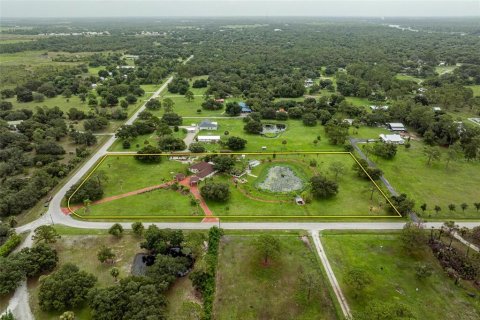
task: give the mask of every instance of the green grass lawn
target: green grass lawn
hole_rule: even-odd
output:
[[[76,211],[85,218],[103,216],[127,217],[132,216],[155,216],[160,218],[163,216],[203,216],[203,211],[196,206],[192,206],[190,202],[190,195],[167,189],[158,189],[150,192],[119,199],[104,203],[90,206],[88,211],[82,208]]]
[[[472,86],[468,86],[466,87],[472,89],[474,96],[480,96],[480,85],[470,85]]]
[[[281,247],[281,255],[267,266],[262,265],[262,259],[256,254],[253,243],[255,238],[250,236],[228,235],[221,240],[219,252],[219,258],[216,281],[216,297],[214,305],[214,318],[219,320],[230,319],[337,319],[334,304],[329,294],[328,285],[325,279],[321,276],[320,267],[310,244],[306,244],[296,236],[279,236]],[[320,279],[320,284],[308,301],[306,293],[299,283],[298,276],[301,269],[307,272],[317,272]]]
[[[421,213],[420,207],[423,203],[427,203],[427,212],[421,216],[431,218],[447,218],[451,219],[466,218],[478,218],[480,214],[476,212],[473,203],[480,201],[478,190],[480,183],[480,162],[460,160],[450,163],[449,168],[446,168],[446,149],[442,149],[442,159],[427,166],[427,160],[423,153],[424,143],[413,141],[409,151],[400,146],[394,160],[388,160],[371,158],[384,172],[385,176],[398,192],[405,193],[415,200],[417,212]],[[448,204],[456,204],[458,210],[451,213],[448,209]],[[465,202],[470,206],[463,213],[460,208],[460,204]],[[438,204],[442,209],[438,214],[432,209]]]
[[[131,267],[135,254],[143,251],[139,246],[141,239],[128,234],[119,239],[113,237],[109,235],[62,235],[62,239],[54,245],[59,254],[59,266],[68,263],[72,263],[78,266],[82,270],[92,273],[98,278],[98,287],[104,287],[114,285],[114,280],[109,273],[110,269],[114,266],[120,270],[120,278],[130,275]],[[29,283],[30,299],[30,305],[37,320],[57,320],[62,313],[60,312],[44,312],[39,309],[38,302],[38,296],[39,286],[38,281],[33,281]],[[104,245],[111,247],[116,255],[116,263],[112,266],[100,263],[95,256],[103,244]],[[75,319],[84,320],[91,319],[89,307],[85,306],[74,311],[77,318]]]
[[[403,74],[398,74],[397,76],[396,74],[396,79],[403,80],[408,80],[413,81],[415,82],[420,83],[424,80],[423,79],[409,75]]]
[[[321,235],[321,240],[324,245],[329,260],[351,308],[354,313],[362,311],[368,303],[375,301],[382,302],[397,302],[408,306],[410,310],[414,312],[416,319],[442,319],[447,320],[460,319],[465,320],[476,319],[480,318],[480,304],[477,298],[471,298],[466,295],[468,291],[454,285],[454,281],[447,277],[440,265],[429,249],[419,258],[414,258],[405,252],[401,245],[398,233],[342,233],[328,232]],[[371,285],[361,294],[355,297],[355,292],[346,284],[345,275],[353,268],[362,269],[370,275],[373,281]],[[423,280],[417,280],[415,273],[415,266],[417,262],[428,264],[434,269],[433,276]]]
[[[100,171],[106,175],[107,179],[104,183],[104,197],[121,194],[151,186],[158,185],[172,180],[175,174],[180,172],[185,173],[187,166],[177,161],[168,161],[165,157],[161,163],[147,164],[135,160],[133,156],[119,156],[111,155],[106,158],[96,170],[97,174]]]
[[[241,178],[247,180],[246,184],[239,183],[237,188],[230,176],[217,174],[213,177],[213,181],[226,183],[230,184],[231,198],[225,203],[206,201],[215,215],[224,216],[260,216],[264,217],[275,216],[298,216],[302,217],[317,216],[373,216],[390,215],[386,201],[378,191],[374,190],[373,199],[369,200],[372,186],[371,182],[358,178],[352,168],[354,161],[349,155],[321,155],[315,156],[277,156],[274,163],[270,163],[264,158],[265,162],[252,170],[252,176],[245,175]],[[261,190],[256,187],[258,183],[263,181],[265,170],[274,165],[284,165],[293,166],[305,176],[304,183],[316,173],[322,173],[334,179],[328,168],[332,162],[342,162],[345,167],[345,174],[338,179],[339,191],[337,195],[329,199],[318,200],[314,199],[311,203],[301,206],[294,203],[294,196],[302,191],[288,193],[277,193]],[[310,160],[314,160],[318,163],[316,168],[309,167]],[[258,156],[252,157],[246,159],[263,159]]]
[[[440,75],[447,73],[449,73],[453,71],[453,70],[457,68],[457,66],[437,66],[436,68],[435,66],[435,71]]]
[[[366,98],[352,97],[346,97],[346,101],[354,105],[354,106],[358,106],[360,107],[362,106],[367,107],[375,104],[374,102],[370,101]]]

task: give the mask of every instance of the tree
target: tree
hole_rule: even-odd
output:
[[[6,312],[1,315],[0,316],[0,320],[15,320],[15,318],[13,314],[10,310],[7,310]]]
[[[189,150],[193,153],[204,153],[206,150],[204,146],[200,143],[191,143],[189,147]]]
[[[171,112],[167,112],[165,108],[165,112],[163,116],[162,115],[162,120],[166,123],[171,126],[179,126],[181,125],[183,121],[182,117],[175,113]]]
[[[134,222],[131,227],[133,232],[137,237],[141,237],[143,235],[144,229],[144,225],[140,222]]]
[[[330,198],[338,193],[338,185],[335,181],[331,180],[324,176],[316,175],[310,179],[311,191],[314,197],[321,199]]]
[[[355,298],[357,298],[373,281],[370,275],[365,271],[361,269],[356,268],[351,270],[346,274],[345,281],[353,290],[355,293]]]
[[[163,291],[167,290],[170,286],[176,279],[178,275],[184,274],[188,271],[190,262],[186,257],[174,257],[172,256],[159,254],[157,255],[154,263],[147,271],[147,276],[148,276],[155,281],[157,288]]]
[[[446,168],[448,168],[451,161],[457,161],[460,156],[462,152],[462,148],[460,144],[458,143],[454,143],[456,144],[451,145],[448,150],[446,154],[447,155],[446,162]]]
[[[414,200],[408,198],[407,195],[402,193],[402,194],[395,196],[397,195],[392,195],[390,199],[393,205],[398,211],[403,216],[404,216],[409,213],[413,210],[415,204]],[[390,206],[390,210],[393,210],[393,207]]]
[[[461,207],[463,213],[468,207],[468,204],[467,203],[463,203],[460,205]]]
[[[242,107],[236,102],[230,102],[226,104],[226,107],[225,111],[228,115],[233,116],[237,116],[241,114]]]
[[[146,145],[146,146],[139,150],[135,156],[134,155],[135,160],[146,163],[160,163],[162,159],[161,152],[161,150],[150,145]]]
[[[335,181],[337,181],[339,175],[343,175],[345,172],[346,167],[345,167],[344,163],[337,161],[330,163],[329,170],[334,174],[335,178]]]
[[[165,98],[163,101],[162,105],[163,105],[165,112],[166,113],[173,113],[174,101],[170,98]]]
[[[234,150],[239,150],[244,149],[247,142],[246,140],[238,137],[232,136],[230,137],[229,137],[226,143],[229,149]]]
[[[198,79],[194,81],[192,85],[193,88],[206,88],[208,84],[208,81],[205,79]]]
[[[25,279],[25,274],[22,267],[21,261],[14,259],[8,258],[10,257],[5,258],[0,256],[0,296],[4,296],[12,292],[17,288],[21,281]]]
[[[189,102],[193,101],[194,99],[194,95],[192,91],[188,90],[185,94],[185,99]]]
[[[456,205],[454,204],[449,204],[448,207],[451,212],[456,210]]]
[[[427,203],[426,205],[425,203],[420,206],[420,207],[423,213],[425,212],[427,208]]]
[[[440,151],[438,147],[425,147],[424,149],[424,153],[428,160],[427,163],[428,166],[430,166],[433,161],[436,161],[440,159],[441,155]]]
[[[87,179],[81,186],[80,184],[81,182],[74,184],[67,192],[65,196],[72,203],[83,203],[84,200],[89,199],[90,201],[94,201],[98,200],[102,198],[104,193],[102,184],[96,179]]]
[[[344,123],[345,122],[337,123],[331,120],[326,124],[325,128],[325,132],[328,138],[330,143],[334,145],[339,145],[344,144],[346,139],[347,139],[348,133],[348,124]]]
[[[261,122],[252,120],[250,120],[245,124],[244,129],[244,131],[248,133],[255,134],[260,134],[263,130],[263,126]]]
[[[263,234],[258,236],[254,244],[258,253],[259,253],[262,258],[264,265],[268,265],[269,261],[270,260],[275,257],[280,253],[281,248],[280,241],[275,237],[271,235],[267,234]]]
[[[122,236],[124,231],[122,225],[118,223],[116,223],[112,225],[109,230],[108,233],[118,238]]]
[[[434,209],[437,214],[441,211],[441,207],[437,205],[435,205]]]
[[[427,238],[423,226],[421,225],[410,222],[407,222],[403,228],[400,237],[402,244],[402,246],[407,253],[417,253],[423,250],[426,246],[427,242]]]
[[[102,263],[110,263],[110,264],[114,263],[115,258],[116,256],[112,249],[103,245],[99,251],[97,252],[97,256],[98,260]]]
[[[41,243],[30,248],[24,248],[17,254],[13,258],[21,262],[22,267],[23,271],[28,278],[34,277],[46,272],[51,271],[57,266],[58,260],[58,255],[56,250],[51,248],[50,246],[44,243]]]
[[[113,280],[117,281],[117,279],[120,273],[118,268],[114,267],[111,269],[110,270],[110,275],[115,279]]]
[[[45,277],[40,279],[40,286],[38,295],[40,308],[44,311],[61,311],[67,309],[72,309],[78,307],[86,300],[89,290],[94,287],[97,280],[95,276],[84,271],[80,271],[78,267],[72,264],[68,263],[64,265],[57,271]]]
[[[150,225],[147,229],[144,234],[145,241],[141,243],[140,247],[145,249],[154,254],[164,254],[168,253],[171,248],[176,247],[180,247],[184,240],[184,236],[182,230],[160,229],[154,225]]]
[[[235,160],[231,157],[223,155],[221,156],[217,156],[213,158],[214,165],[214,169],[220,172],[228,172],[233,168],[235,164]]]
[[[299,278],[300,285],[302,288],[306,293],[307,297],[307,301],[310,301],[312,293],[318,291],[321,285],[321,280],[318,273],[314,270],[306,272],[304,271],[300,273]]]
[[[175,138],[175,137],[171,135],[161,136],[158,142],[158,143],[160,150],[165,151],[180,151],[186,149],[186,145],[184,141],[183,140],[179,138]]]
[[[44,226],[37,227],[34,232],[34,234],[32,237],[33,241],[36,243],[44,242],[48,244],[53,243],[55,243],[60,237],[60,236],[57,232],[53,226],[47,225],[42,225]]]
[[[480,202],[475,202],[474,205],[476,209],[477,213],[480,209]]]
[[[305,126],[311,126],[309,127],[316,126],[317,122],[317,120],[314,114],[310,113],[304,113],[302,117],[302,121]]]
[[[229,185],[225,183],[210,183],[201,187],[200,192],[201,196],[205,199],[214,201],[223,202],[227,201],[229,199],[230,195]]]
[[[149,110],[159,110],[161,107],[161,102],[157,99],[151,98],[153,99],[148,100],[146,104],[146,108]]]

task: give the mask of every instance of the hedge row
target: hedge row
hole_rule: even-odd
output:
[[[5,243],[1,246],[0,247],[0,257],[5,257],[9,255],[21,242],[21,236],[17,234],[12,234]]]
[[[206,264],[205,270],[199,270],[192,273],[190,277],[195,288],[202,293],[204,309],[204,320],[211,320],[213,317],[213,305],[215,293],[215,279],[218,257],[218,251],[220,239],[223,234],[223,230],[213,226],[209,231],[208,244],[208,250],[206,256],[204,257]]]

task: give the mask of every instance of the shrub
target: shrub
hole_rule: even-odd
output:
[[[0,257],[5,257],[9,255],[21,242],[21,238],[20,236],[16,234],[12,234],[5,243],[1,246],[0,247]]]

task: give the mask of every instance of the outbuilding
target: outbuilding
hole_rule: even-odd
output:
[[[403,123],[387,123],[387,127],[392,131],[399,132],[405,132],[407,131]]]
[[[380,134],[380,140],[384,142],[384,143],[399,144],[404,144],[405,141],[404,140],[401,136],[397,134],[393,134],[389,135],[390,134],[384,135],[386,134]]]
[[[198,142],[202,142],[211,143],[219,142],[221,140],[220,136],[198,136],[197,139]]]

